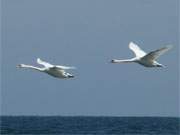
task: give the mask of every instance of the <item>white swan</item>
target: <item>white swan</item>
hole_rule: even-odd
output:
[[[135,56],[134,58],[124,60],[120,60],[114,59],[110,61],[113,63],[124,63],[135,62],[140,64],[146,67],[165,67],[165,66],[157,62],[156,60],[158,57],[166,52],[171,48],[173,47],[171,46],[167,46],[157,50],[153,51],[149,53],[145,53],[139,46],[132,42],[129,43],[129,48],[134,52]]]
[[[34,69],[41,72],[44,72],[54,77],[61,78],[73,78],[74,76],[69,73],[65,72],[66,69],[75,69],[75,67],[70,67],[57,65],[53,65],[44,61],[42,61],[39,57],[37,60],[37,63],[43,65],[44,67],[42,68],[29,65],[21,64],[17,65],[18,68],[25,68]]]

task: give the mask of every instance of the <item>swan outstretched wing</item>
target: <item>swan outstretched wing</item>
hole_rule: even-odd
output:
[[[172,46],[168,46],[161,48],[157,50],[153,51],[149,53],[145,56],[144,57],[143,59],[151,60],[151,61],[155,60],[160,56],[172,48]]]
[[[56,68],[60,70],[74,69],[76,68],[74,67],[65,66],[57,65],[53,65],[40,59],[39,57],[37,60],[37,63],[43,65],[48,68]]]
[[[132,42],[129,43],[129,48],[133,51],[137,58],[138,57],[142,57],[146,55],[146,51],[145,53],[139,46]]]
[[[37,63],[42,65],[48,68],[51,68],[55,66],[51,64],[42,60],[39,58],[37,58]]]
[[[59,69],[62,70],[73,69],[77,69],[75,67],[63,66],[59,65],[55,65],[54,67]]]

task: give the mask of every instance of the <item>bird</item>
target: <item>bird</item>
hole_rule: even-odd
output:
[[[66,70],[71,69],[75,69],[75,67],[71,67],[58,65],[53,65],[40,59],[41,58],[37,58],[37,63],[44,66],[45,67],[37,67],[30,65],[22,64],[18,64],[17,67],[20,68],[27,68],[36,70],[42,72],[46,73],[54,77],[63,79],[68,78],[74,78],[74,75],[71,74],[65,71]]]
[[[135,55],[135,57],[130,59],[121,60],[117,59],[113,59],[112,58],[111,63],[130,63],[134,62],[142,65],[146,67],[165,67],[164,65],[159,63],[156,61],[159,56],[160,56],[172,48],[172,46],[171,45],[167,46],[164,47],[148,53],[144,52],[138,45],[133,42],[130,42],[129,45],[129,49],[133,51]]]

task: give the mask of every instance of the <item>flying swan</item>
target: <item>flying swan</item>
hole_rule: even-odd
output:
[[[166,52],[173,47],[171,46],[167,46],[157,50],[153,51],[149,53],[144,52],[139,46],[132,42],[130,42],[129,45],[129,49],[133,51],[135,55],[135,57],[130,59],[122,60],[114,59],[110,61],[113,63],[128,63],[135,62],[140,64],[146,67],[165,67],[165,66],[157,62],[156,59],[160,56]]]
[[[43,61],[39,58],[37,58],[37,63],[44,66],[43,68],[42,66],[42,68],[29,65],[21,64],[17,65],[18,68],[27,68],[36,70],[42,72],[46,73],[54,77],[61,78],[73,78],[74,76],[69,73],[68,73],[64,70],[71,69],[75,69],[75,67],[62,66],[58,65],[53,65],[44,61]]]

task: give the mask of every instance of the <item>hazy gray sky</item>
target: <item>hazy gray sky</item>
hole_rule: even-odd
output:
[[[2,0],[2,49],[3,53],[2,62],[2,88],[1,92],[2,102],[2,115],[88,115],[143,116],[178,116],[179,101],[178,76],[178,43],[178,0],[76,0]],[[137,64],[110,64],[109,61],[113,58],[129,58],[133,57],[133,53],[129,50],[128,45],[130,41],[134,42],[147,52],[171,44],[175,47],[166,54],[159,58],[159,62],[167,66],[167,68],[146,68]],[[77,70],[69,71],[77,76],[73,79],[65,80],[57,79],[42,73],[30,70],[17,69],[16,65],[21,63],[37,65],[36,60],[38,57],[53,64],[59,64],[72,66],[76,66]]]

